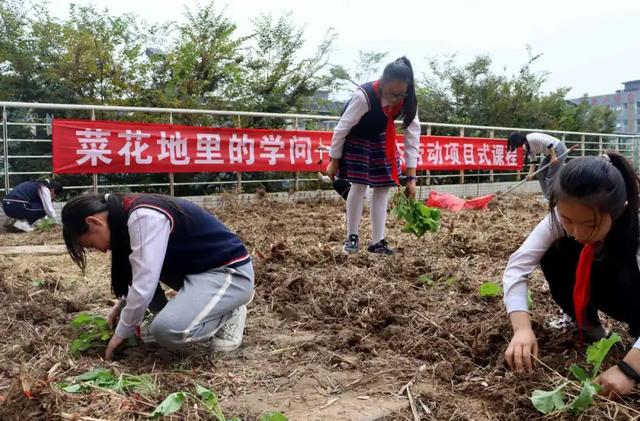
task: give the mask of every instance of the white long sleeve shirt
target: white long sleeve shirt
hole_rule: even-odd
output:
[[[539,264],[543,256],[554,242],[566,234],[559,223],[555,224],[551,218],[557,218],[556,213],[548,215],[534,228],[520,248],[511,255],[504,273],[503,278],[504,302],[508,313],[519,311],[528,311],[528,277]],[[640,269],[640,248],[636,253],[636,261]],[[640,348],[640,338],[634,343],[634,348]]]
[[[43,206],[45,212],[47,216],[48,216],[54,220],[57,218],[56,212],[53,206],[50,189],[42,185],[38,189],[38,194]]]
[[[132,284],[129,288],[126,298],[126,304],[121,313],[115,332],[118,336],[125,338],[131,336],[142,322],[146,311],[152,299],[158,285],[172,227],[170,221],[164,213],[147,208],[133,210],[127,222],[130,239],[131,252],[129,259],[132,269]]]
[[[361,89],[357,89],[334,129],[330,153],[331,158],[337,159],[341,158],[346,138],[353,127],[358,124],[363,115],[369,111],[369,104],[365,92]],[[408,168],[416,168],[420,142],[420,126],[417,110],[416,115],[410,125],[405,129],[404,138],[404,143],[405,147],[404,154],[405,163]],[[382,96],[382,107],[389,104]]]
[[[532,157],[536,157],[540,155],[546,155],[550,154],[551,149],[554,149],[560,142],[560,140],[552,136],[542,133],[536,132],[526,134],[526,138],[529,145],[530,153]]]

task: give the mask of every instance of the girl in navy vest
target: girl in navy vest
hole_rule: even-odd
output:
[[[410,62],[405,56],[387,65],[380,80],[367,83],[359,87],[347,105],[334,130],[330,153],[331,161],[327,169],[327,175],[332,179],[336,178],[348,181],[351,185],[347,194],[347,236],[343,248],[345,253],[356,253],[359,249],[359,239],[358,232],[363,210],[364,199],[367,186],[372,188],[370,213],[372,230],[372,236],[368,249],[371,253],[392,254],[385,237],[385,225],[387,214],[388,193],[391,186],[399,185],[400,174],[394,120],[402,115],[403,122],[405,150],[404,154],[407,176],[406,194],[414,198],[416,182],[416,169],[419,146],[420,127],[418,117],[413,72]]]
[[[635,338],[640,337],[640,312],[637,305],[640,300],[640,275],[638,179],[628,161],[618,153],[610,152],[600,157],[586,157],[574,159],[562,167],[551,189],[550,212],[535,228],[523,244],[510,258],[503,277],[505,303],[515,333],[505,353],[507,364],[516,371],[531,371],[538,353],[538,344],[531,326],[527,303],[527,278],[539,263],[549,286],[552,298],[576,323],[581,340],[593,341],[607,335],[598,318],[598,310],[629,325],[629,333]],[[623,395],[630,392],[640,377],[640,338],[619,363],[602,373],[596,380],[603,388],[602,393]]]
[[[22,231],[27,232],[33,231],[34,227],[32,225],[41,218],[48,216],[56,223],[56,213],[53,206],[52,201],[62,193],[63,187],[59,182],[45,179],[34,181],[27,181],[19,184],[8,193],[2,200],[2,207],[5,215],[16,220],[13,226]]]
[[[232,351],[239,347],[242,339],[246,316],[246,305],[252,298],[254,275],[250,257],[240,238],[231,232],[210,213],[186,200],[151,194],[86,194],[69,201],[62,210],[63,235],[70,257],[84,270],[86,266],[86,248],[112,252],[111,284],[113,292],[120,301],[112,308],[107,320],[111,328],[115,327],[115,332],[106,350],[106,358],[111,359],[115,351],[122,342],[137,331],[143,342],[154,342],[173,349],[188,343],[209,340],[215,351]],[[168,302],[160,285],[160,281],[178,292],[174,298]],[[151,323],[140,328],[147,309],[157,314]]]

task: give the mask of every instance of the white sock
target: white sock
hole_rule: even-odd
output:
[[[375,244],[385,238],[385,225],[387,216],[388,194],[391,187],[377,187],[372,189],[370,215],[372,233],[371,244]]]
[[[362,216],[364,201],[367,185],[359,184],[352,184],[347,199],[347,235],[349,236],[354,234],[358,235],[359,226]]]

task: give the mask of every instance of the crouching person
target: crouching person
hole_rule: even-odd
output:
[[[67,249],[72,259],[83,271],[86,267],[86,249],[95,249],[112,254],[111,287],[119,301],[110,311],[107,322],[116,331],[108,344],[105,357],[110,360],[119,346],[130,336],[137,332],[143,342],[155,342],[162,346],[175,349],[191,342],[210,341],[213,350],[227,352],[238,348],[242,340],[247,311],[246,306],[253,294],[254,274],[250,257],[240,238],[208,212],[188,201],[167,196],[151,194],[86,194],[73,199],[64,206],[62,213],[63,234]],[[178,292],[173,299],[168,301],[159,283],[161,282]],[[147,309],[156,316],[150,324],[141,325]]]

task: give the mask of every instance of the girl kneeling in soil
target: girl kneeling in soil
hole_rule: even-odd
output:
[[[86,194],[69,201],[62,210],[63,235],[70,257],[84,270],[86,266],[86,248],[112,252],[111,287],[119,301],[112,309],[108,317],[110,328],[116,324],[115,333],[107,346],[106,359],[112,359],[115,351],[122,342],[137,331],[143,342],[155,342],[166,347],[175,348],[188,343],[210,340],[213,349],[219,351],[232,351],[239,347],[242,339],[247,310],[246,305],[251,299],[254,283],[254,273],[250,257],[240,238],[231,232],[211,214],[188,201],[167,196],[150,194]],[[168,302],[159,284],[160,280],[178,293]],[[147,308],[156,315],[152,322],[140,328]]]
[[[33,225],[39,220],[47,215],[55,223],[57,223],[57,216],[52,201],[63,192],[63,188],[62,184],[54,180],[42,179],[44,180],[26,181],[19,184],[8,193],[2,200],[2,207],[5,215],[16,220],[13,226],[18,229],[25,232],[30,232],[35,229]]]
[[[506,361],[510,368],[519,372],[532,370],[538,351],[538,344],[531,326],[527,303],[527,278],[539,263],[548,283],[553,300],[576,322],[580,336],[588,341],[594,341],[606,335],[598,317],[598,309],[616,320],[628,323],[630,335],[640,337],[640,312],[637,307],[640,296],[640,275],[638,179],[628,161],[621,155],[610,152],[602,156],[577,158],[562,167],[551,189],[549,213],[534,229],[519,249],[511,255],[503,277],[505,304],[511,320],[514,335],[505,353]],[[621,362],[601,374],[596,380],[603,388],[601,393],[622,395],[631,392],[640,371],[640,338]]]

